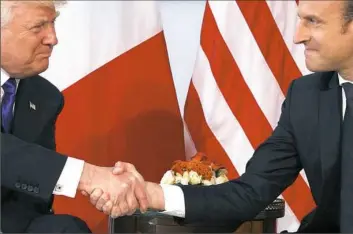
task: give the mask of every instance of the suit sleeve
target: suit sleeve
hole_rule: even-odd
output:
[[[182,186],[183,191],[185,198],[185,222],[210,221],[210,220],[235,221],[241,220],[243,221],[252,219],[268,205],[272,202],[289,186],[295,181],[302,167],[296,148],[295,139],[290,120],[290,114],[291,94],[293,91],[294,83],[293,81],[288,91],[288,95],[282,106],[282,111],[280,119],[277,126],[271,136],[262,144],[257,148],[253,156],[247,164],[246,172],[238,178],[223,184],[212,186],[203,186],[199,187],[191,186]]]
[[[3,186],[9,189],[25,193],[29,195],[47,200],[49,200],[52,194],[62,170],[67,160],[67,156],[55,152],[55,139],[47,139],[47,144],[51,149],[46,148],[36,144],[26,142],[10,134],[1,133],[1,181]],[[60,113],[63,106],[63,99],[53,120],[46,128],[53,130],[57,116]]]

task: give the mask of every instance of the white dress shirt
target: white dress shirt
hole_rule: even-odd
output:
[[[173,216],[185,218],[185,204],[184,195],[182,190],[179,186],[173,185],[167,185],[161,184],[162,189],[164,193],[165,205],[165,211],[161,213]],[[344,116],[346,109],[346,98],[344,90],[342,90],[342,104],[343,116]],[[346,82],[353,83],[352,81],[344,80],[339,74],[339,82],[340,86],[344,83]]]
[[[68,157],[62,172],[60,176],[54,189],[53,194],[57,195],[61,195],[73,198],[76,196],[76,193],[79,181],[83,170],[84,162],[83,160],[75,159],[77,158]],[[9,79],[9,75],[1,68],[1,86]],[[3,97],[4,93],[3,89],[1,87],[1,102]],[[18,85],[20,81],[18,78],[16,81],[18,87]]]

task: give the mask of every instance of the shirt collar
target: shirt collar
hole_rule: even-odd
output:
[[[1,75],[0,79],[1,77],[0,95],[0,102],[1,104],[2,100],[4,93],[3,88],[1,87],[10,77],[8,73],[4,70],[1,67],[0,75]],[[17,93],[18,84],[19,86],[20,79],[15,79],[16,83],[16,91]]]
[[[353,81],[345,80],[339,73],[338,76],[340,86],[342,86],[342,84],[348,82],[353,84]]]
[[[8,73],[6,71],[1,68],[1,86],[10,78]]]
[[[1,72],[0,70],[1,76],[1,87],[10,77],[10,76],[5,70],[1,68]],[[16,83],[17,87],[20,81],[20,79],[15,79]]]

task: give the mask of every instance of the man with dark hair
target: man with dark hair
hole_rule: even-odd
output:
[[[185,218],[185,222],[217,220],[245,220],[253,218],[294,182],[301,170],[305,170],[316,206],[302,221],[298,232],[353,232],[353,19],[353,1],[308,1],[299,1],[298,15],[299,19],[294,42],[305,46],[306,67],[315,73],[294,80],[290,85],[286,99],[283,104],[282,111],[278,124],[273,133],[266,141],[257,148],[253,156],[248,162],[246,172],[238,178],[223,184],[212,186],[188,186],[160,185],[148,182],[146,184],[152,208],[164,210],[169,214]],[[124,163],[116,167],[115,174],[130,170],[130,164]],[[92,202],[101,201],[99,197],[102,193],[97,190],[92,196]]]

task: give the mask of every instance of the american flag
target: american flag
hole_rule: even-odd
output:
[[[229,170],[229,178],[236,178],[245,171],[245,166],[257,146],[267,138],[277,124],[282,103],[291,80],[309,73],[305,66],[303,46],[293,44],[298,6],[296,1],[264,1],[209,1],[205,5],[198,49],[193,71],[183,82],[187,82],[187,90],[178,89],[176,83],[181,81],[175,77],[170,57],[172,52],[165,39],[167,31],[157,2],[137,1],[69,1],[57,22],[59,45],[55,48],[49,70],[43,75],[59,88],[65,96],[65,107],[57,123],[57,139],[58,151],[103,166],[110,166],[118,160],[134,163],[146,180],[158,182],[174,160],[192,156],[197,151],[206,153],[209,158],[225,165]],[[296,182],[280,196],[286,200],[286,216],[278,221],[278,230],[296,230],[302,217],[313,208],[314,204],[305,175],[302,171]],[[84,218],[95,232],[107,231],[107,218],[88,203],[87,199],[78,194],[75,200],[57,196],[54,209],[59,213],[70,213]],[[185,104],[180,102],[182,93],[187,93]]]
[[[232,168],[230,177],[235,178],[244,173],[246,164],[257,147],[268,137],[276,126],[279,118],[281,105],[284,100],[289,83],[294,79],[308,73],[305,64],[303,47],[293,44],[293,38],[295,31],[297,16],[297,3],[293,1],[273,1],[209,1],[206,6],[201,34],[201,43],[193,77],[186,104],[185,118],[189,133],[197,151],[205,152],[210,157]],[[302,171],[295,183],[280,196],[286,201],[286,216],[278,222],[278,230],[297,230],[299,222],[314,206],[305,173]],[[193,144],[185,144],[190,147],[192,152]]]

